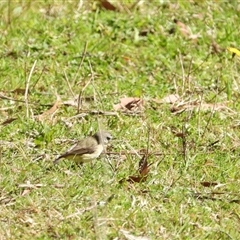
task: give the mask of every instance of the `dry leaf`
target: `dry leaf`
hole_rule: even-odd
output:
[[[221,111],[225,111],[233,114],[237,113],[223,104],[225,103],[212,103],[214,104],[209,103],[205,103],[201,101],[197,100],[188,100],[190,101],[176,103],[171,109],[171,112],[176,113],[174,114],[181,113],[184,111],[190,111],[196,109],[197,111],[201,110],[202,111],[216,111],[220,112]]]
[[[188,37],[191,35],[191,31],[190,30],[185,24],[181,22],[176,19],[174,19],[174,24],[175,22],[183,36]]]
[[[143,156],[139,162],[139,166],[138,170],[139,174],[138,176],[129,176],[126,180],[127,182],[133,183],[138,182],[136,183],[145,182],[147,180],[147,176],[149,172],[149,168],[152,164],[153,163],[149,164],[148,165],[147,159],[148,155],[147,154],[143,155]],[[125,181],[123,178],[121,181],[120,179],[120,183],[121,183]]]
[[[149,165],[147,160],[148,156],[147,153],[145,156],[144,154],[142,158],[139,162],[139,172],[141,176],[146,176],[150,170],[149,171],[149,167],[153,164],[152,163],[150,164]]]
[[[145,182],[147,178],[147,176],[129,176],[127,180],[125,181],[132,183],[136,183]],[[119,182],[121,183],[125,180],[124,179]]]
[[[198,100],[182,100],[179,95],[175,94],[170,94],[172,95],[169,95],[160,100],[156,99],[153,99],[154,102],[159,104],[164,103],[168,103],[172,104],[171,111],[172,112],[176,114],[181,113],[185,111],[190,111],[194,109],[203,111],[226,111],[235,114],[236,112],[231,109],[228,107],[227,107],[225,103],[204,103],[204,102],[197,99]]]
[[[109,1],[105,0],[100,0],[101,5],[104,9],[112,11],[117,11],[117,8],[110,3]]]
[[[24,189],[22,193],[21,192],[21,196],[24,196],[30,193],[32,191],[29,189]]]
[[[143,108],[143,100],[139,98],[129,97],[125,98],[122,98],[120,99],[120,103],[119,103],[115,105],[114,104],[114,109],[117,110],[126,110],[133,111],[142,110]]]
[[[181,138],[182,138],[186,137],[186,133],[185,135],[182,131],[179,131],[175,129],[171,129],[171,130],[174,135],[175,136]]]
[[[224,50],[215,42],[212,42],[210,47],[212,55],[213,54],[218,54]]]
[[[1,125],[5,125],[4,126],[9,124],[17,119],[18,118],[10,118],[1,123]]]
[[[177,94],[171,94],[165,97],[160,100],[156,99],[153,99],[154,102],[159,103],[167,103],[172,104],[180,100],[180,96]]]
[[[53,120],[52,119],[54,115],[55,114],[62,103],[61,104],[61,100],[59,96],[57,96],[57,100],[51,108],[41,114],[36,116],[36,119],[40,121],[43,121],[47,119]]]
[[[209,187],[218,185],[218,183],[214,182],[209,182],[203,181],[205,182],[200,182],[201,185],[205,187]]]
[[[200,36],[199,32],[198,34],[194,34],[192,33],[190,28],[182,22],[181,22],[176,19],[174,19],[174,23],[176,23],[177,27],[178,25],[179,30],[183,36],[187,37],[189,39],[194,40],[192,41],[196,43],[198,38],[200,37]]]
[[[202,105],[198,107],[201,107],[201,111],[202,110],[208,111],[206,110],[215,111],[220,111],[225,110],[229,112],[235,113],[237,113],[223,104],[225,103],[216,103],[212,104],[206,103],[202,103],[204,104],[200,104]]]
[[[19,95],[24,95],[26,90],[27,89],[17,88],[12,91],[11,92],[16,94]]]

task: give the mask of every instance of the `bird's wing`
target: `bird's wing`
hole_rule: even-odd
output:
[[[97,145],[98,144],[97,141],[92,143],[92,141],[89,147],[89,137],[86,138],[80,141],[76,144],[70,149],[66,152],[61,155],[57,158],[55,159],[53,163],[56,164],[61,158],[65,158],[71,156],[86,154],[91,154],[95,152],[95,148]]]
[[[53,163],[55,164],[62,158],[66,158],[72,156],[80,155],[85,154],[90,154],[94,152],[94,149],[88,148],[81,148],[77,149],[74,149],[70,151],[68,151],[61,155],[57,158],[55,159]]]
[[[72,155],[76,155],[89,154],[93,153],[95,150],[96,149],[90,148],[78,148],[74,149],[65,153],[60,156],[61,158],[64,157],[70,156]]]

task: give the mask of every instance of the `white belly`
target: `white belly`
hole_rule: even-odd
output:
[[[72,156],[66,157],[72,160],[77,163],[82,163],[89,162],[99,157],[103,150],[103,146],[102,145],[98,145],[98,146],[95,151],[96,152],[89,154],[85,154]]]

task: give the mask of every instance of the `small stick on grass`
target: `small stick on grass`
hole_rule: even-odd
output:
[[[136,150],[132,150],[132,151],[111,152],[107,152],[104,154],[109,155],[136,155],[140,158],[142,158],[140,157],[146,154],[145,152],[137,152]],[[169,155],[169,156],[172,154],[168,154],[157,152],[154,153],[154,152],[149,155],[154,156],[162,156]]]
[[[218,93],[211,99],[215,101],[211,112],[206,125],[202,134],[201,137],[202,138],[204,137],[209,125],[214,113],[215,113],[216,102],[217,100],[217,96],[221,95],[219,94],[221,93],[226,89],[224,88],[218,92]]]
[[[65,70],[63,70],[64,72],[65,79],[67,83],[69,89],[71,93],[73,98],[75,98],[75,96],[70,84]]]
[[[85,59],[87,50],[88,43],[87,40],[84,46],[84,49],[82,54],[82,58],[76,73],[74,77],[73,82],[75,84],[77,77],[82,66],[84,59]]]
[[[185,85],[185,72],[183,64],[182,56],[180,52],[179,54],[179,58],[181,66],[182,72],[182,95],[184,93]]]
[[[33,90],[41,78],[42,77],[44,70],[45,72],[46,66],[47,65],[43,66],[42,70],[38,78],[34,84],[33,83],[32,88]]]
[[[88,59],[88,62],[91,74],[91,82],[95,83],[94,82],[94,74],[91,63]],[[94,93],[93,96],[94,101],[96,101],[96,95],[95,88],[93,88]]]
[[[28,104],[29,106],[28,99],[29,86],[30,80],[31,78],[35,67],[37,62],[37,60],[35,60],[32,67],[29,75],[26,82],[25,94],[24,97],[26,108],[26,115],[28,119],[29,115],[29,108]]]
[[[91,82],[93,79],[94,81],[94,76],[93,71],[89,60],[89,64],[91,72],[91,76],[89,80],[85,85],[80,92],[78,97],[78,101],[77,114],[81,113],[80,112],[82,100],[82,95],[85,90]],[[94,93],[94,102],[95,100],[95,91]]]
[[[188,70],[187,77],[186,76],[188,83],[188,91],[190,91],[190,75],[193,62],[193,59],[191,58]]]

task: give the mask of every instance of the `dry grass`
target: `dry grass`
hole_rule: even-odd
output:
[[[239,3],[191,2],[158,2],[130,1],[116,5],[111,1],[115,9],[104,9],[98,1],[58,2],[10,2],[0,3],[2,29],[1,68],[0,112],[1,152],[0,239],[136,239],[140,236],[144,239],[238,239],[240,235],[239,216],[239,135],[239,59],[224,50],[229,46],[239,47],[239,32],[237,28]],[[98,160],[81,168],[68,161],[63,161],[57,166],[52,165],[55,156],[70,146],[72,142],[100,128],[109,129],[117,139],[108,147],[107,153]],[[150,165],[148,170],[138,171],[139,160],[148,149],[147,161]],[[141,174],[144,178],[134,182],[128,180]]]

